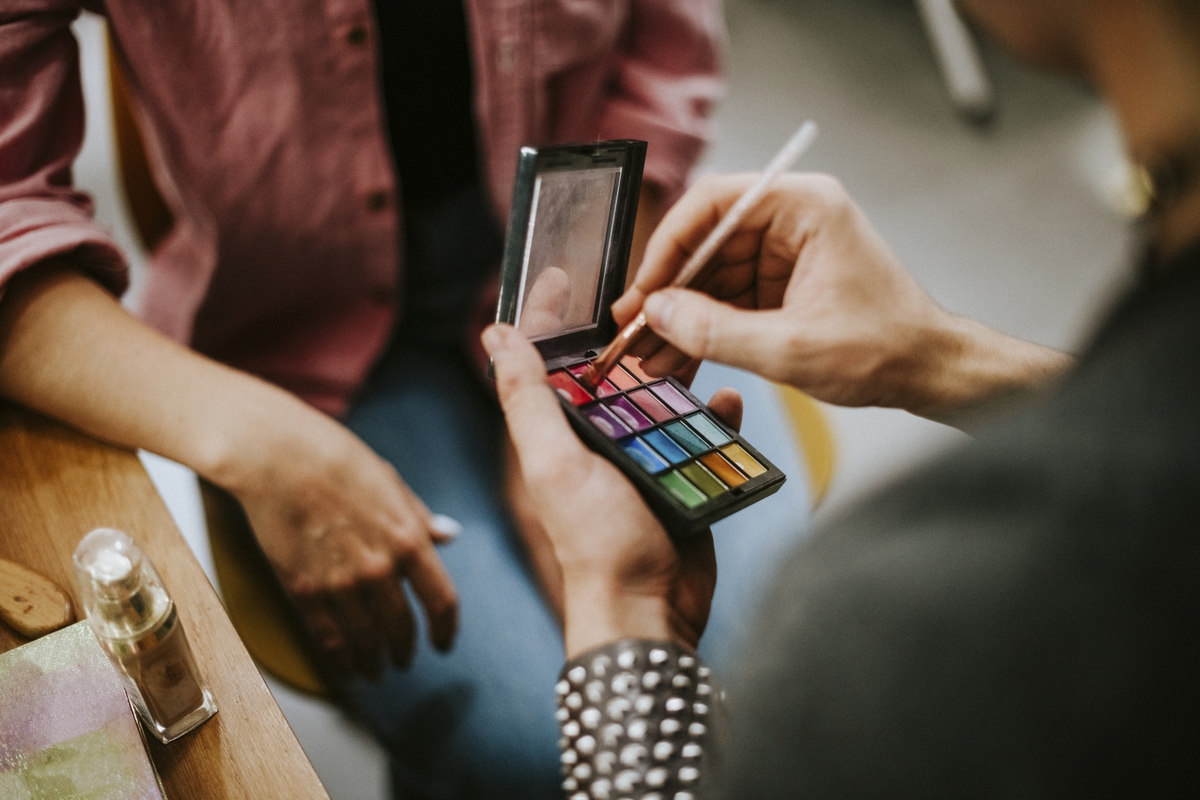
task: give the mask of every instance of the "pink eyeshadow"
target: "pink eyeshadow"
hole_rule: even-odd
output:
[[[654,394],[668,406],[681,414],[695,409],[697,407],[670,384],[664,381],[653,385],[651,388]]]
[[[668,409],[646,389],[639,389],[629,394],[630,398],[648,415],[657,422],[665,422],[674,418],[675,414]]]

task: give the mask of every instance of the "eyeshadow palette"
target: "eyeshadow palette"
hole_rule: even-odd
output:
[[[513,324],[535,343],[547,363],[547,380],[557,392],[573,428],[588,445],[622,469],[673,536],[686,536],[777,491],[786,477],[737,433],[731,430],[674,378],[653,378],[642,372],[636,359],[628,355],[592,393],[577,379],[618,330],[608,308],[623,290],[645,152],[644,142],[624,140],[597,143],[521,149],[504,259],[497,321]]]

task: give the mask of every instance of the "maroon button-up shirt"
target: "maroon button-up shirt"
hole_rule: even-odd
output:
[[[107,15],[158,186],[174,216],[175,225],[153,254],[140,314],[158,330],[214,358],[277,383],[332,414],[341,412],[388,339],[401,297],[399,191],[384,127],[371,0],[109,0],[93,9]],[[672,198],[680,192],[706,138],[708,109],[722,88],[718,73],[723,33],[719,0],[465,0],[475,74],[475,104],[484,176],[499,215],[506,216],[518,149],[522,144],[637,137],[651,143],[644,176]],[[92,223],[90,200],[71,186],[70,166],[81,144],[84,117],[75,42],[69,29],[81,0],[4,0],[0,5],[0,288],[13,273],[54,255],[74,251],[79,265],[117,292],[126,284],[125,260],[106,233]]]

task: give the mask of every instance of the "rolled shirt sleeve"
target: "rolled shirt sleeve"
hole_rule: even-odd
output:
[[[79,4],[60,0],[7,0],[0,8],[0,293],[11,275],[49,258],[71,252],[73,263],[115,294],[123,292],[128,282],[126,261],[114,241],[93,222],[91,198],[72,187],[71,164],[82,144],[84,116],[77,44],[69,26],[79,13]]]

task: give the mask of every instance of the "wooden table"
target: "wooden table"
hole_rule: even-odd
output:
[[[149,742],[150,756],[161,777],[169,800],[254,797],[329,798],[228,618],[216,594],[134,453],[103,444],[50,420],[0,401],[0,556],[40,572],[70,592],[79,607],[72,579],[71,557],[78,540],[88,531],[103,526],[119,528],[135,538],[157,567],[178,608],[200,667],[219,707],[219,714],[171,745]],[[26,642],[0,622],[0,653]]]

